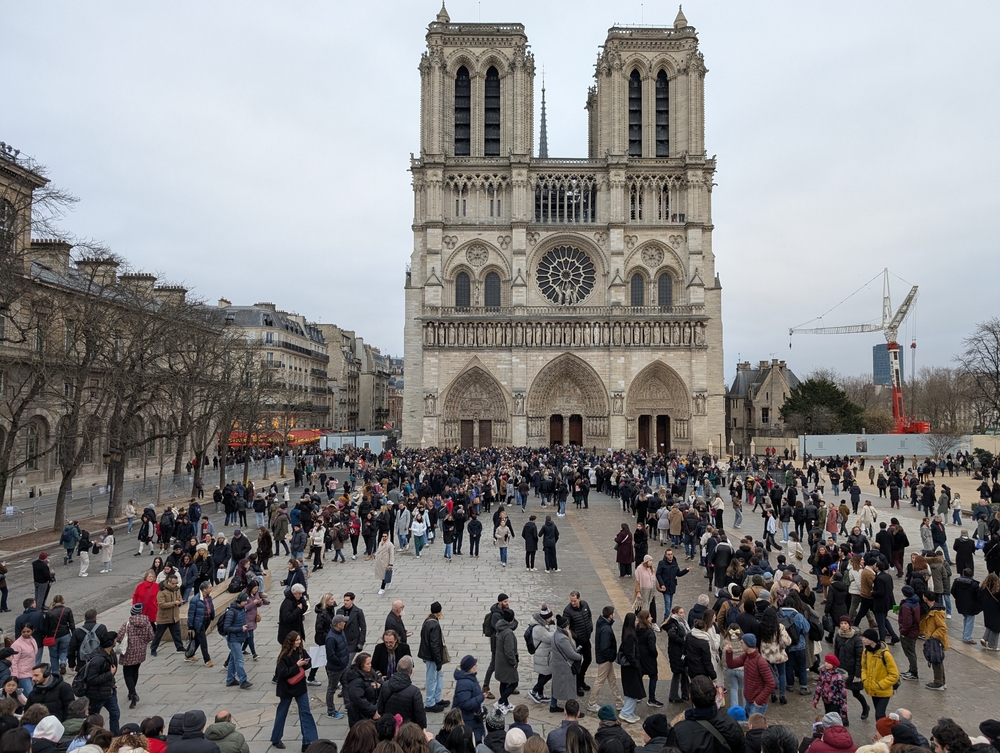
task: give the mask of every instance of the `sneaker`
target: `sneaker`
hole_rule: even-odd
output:
[[[663,703],[655,699],[651,699],[646,701],[647,705],[656,708],[661,708],[665,705]]]
[[[561,572],[561,569],[557,568],[552,572]]]
[[[312,686],[320,686],[323,684],[319,681],[313,680],[307,680],[307,685]]]
[[[533,702],[540,704],[543,703],[543,698],[533,689],[529,692],[529,696]]]
[[[494,699],[495,697],[490,691],[488,687],[484,687],[483,690],[484,698],[487,699]]]
[[[907,671],[900,674],[900,679],[905,680],[917,680],[919,679],[918,675]]]
[[[215,664],[211,661],[207,661],[205,664],[206,667],[213,667],[214,665]]]
[[[800,695],[811,695],[812,693],[808,687],[801,687],[799,693],[800,691]]]
[[[235,680],[234,681],[226,683],[226,687],[232,687],[237,686],[241,683]]]
[[[941,691],[946,690],[946,684],[940,684],[931,682],[925,685],[926,688],[930,690]]]
[[[328,712],[327,717],[335,719],[341,719],[345,716],[342,712],[338,711],[331,712],[333,713]]]
[[[599,711],[601,707],[599,704],[595,703],[590,703],[587,708],[591,711],[593,712],[597,712]]]
[[[199,658],[195,657],[190,657],[184,656],[184,661],[188,662],[197,663]]]
[[[385,589],[383,588],[378,591],[378,595],[384,595],[385,593]]]
[[[630,716],[620,715],[619,717],[620,721],[631,724],[635,724],[641,721],[638,716]]]
[[[550,706],[549,708],[549,712],[552,713],[561,713],[565,710],[561,707],[557,706]]]

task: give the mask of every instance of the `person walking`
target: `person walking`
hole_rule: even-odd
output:
[[[395,520],[395,532],[400,551],[405,551],[408,544],[408,538],[412,521],[412,516],[405,503],[401,500],[398,505]]]
[[[350,664],[350,653],[348,641],[344,631],[348,621],[347,617],[340,615],[335,615],[332,620],[330,629],[325,639],[326,663],[326,669],[328,684],[326,696],[327,716],[336,719],[342,719],[344,714],[336,708],[336,695],[343,676]]]
[[[179,579],[177,573],[170,573],[161,585],[156,597],[157,601],[157,627],[150,648],[151,656],[156,657],[160,641],[165,633],[169,630],[177,651],[185,651],[181,638],[180,623],[180,607],[182,603],[179,584]]]
[[[861,669],[864,652],[864,647],[859,629],[853,626],[850,617],[845,614],[838,619],[838,629],[834,638],[834,652],[840,663],[840,669],[845,676],[845,686],[862,706],[861,720],[866,720],[869,716],[870,710],[867,700],[862,692],[863,688]]]
[[[895,683],[899,681],[899,673],[894,658],[880,638],[877,630],[869,628],[862,635],[862,640],[865,650],[862,655],[861,676],[865,691],[871,697],[875,712],[876,721],[886,716],[888,704],[894,693]]]
[[[395,548],[387,532],[381,534],[380,541],[374,557],[374,568],[376,576],[376,580],[380,580],[381,584],[378,593],[380,595],[384,595],[387,587],[391,585],[394,564]]]
[[[64,566],[72,563],[73,554],[80,540],[80,532],[77,521],[72,521],[65,526],[61,535],[59,543],[64,549],[66,553],[64,557]]]
[[[532,616],[529,622],[531,641],[528,645],[529,653],[532,653],[532,667],[537,676],[537,681],[529,692],[529,697],[536,703],[542,704],[550,698],[544,695],[544,688],[551,678],[549,663],[553,635],[556,629],[554,622],[554,614],[544,602],[539,611]]]
[[[410,528],[410,532],[413,540],[415,557],[420,558],[422,549],[427,545],[426,532],[427,534],[427,526],[424,514],[418,510],[413,516]],[[478,557],[478,547],[477,552],[476,556]]]
[[[979,642],[989,651],[1000,651],[998,644],[1000,637],[1000,576],[991,571],[983,580],[979,592],[979,599],[982,609],[984,628],[984,634]]]
[[[156,582],[157,578],[157,572],[151,569],[146,572],[142,580],[136,587],[132,596],[132,604],[143,604],[144,613],[155,630],[158,618],[158,609],[157,596],[161,586]]]
[[[642,683],[642,673],[638,650],[638,642],[636,632],[636,614],[630,611],[624,616],[620,646],[622,691],[625,698],[625,702],[619,717],[622,721],[632,724],[638,723],[640,719],[635,713],[636,704],[646,695]]]
[[[545,573],[551,573],[560,572],[557,560],[556,546],[559,539],[559,530],[548,514],[545,521],[540,530],[540,534],[545,562]]]
[[[643,609],[637,613],[636,629],[638,648],[638,653],[642,674],[648,678],[648,690],[647,705],[656,708],[662,708],[664,704],[656,698],[656,691],[658,680],[658,674],[657,659],[658,655],[655,632],[660,630],[647,610]]]
[[[522,529],[521,536],[525,543],[525,562],[526,570],[531,571],[535,571],[535,557],[537,552],[539,539],[539,534],[536,522],[537,516],[532,514]]]
[[[225,637],[229,653],[226,682],[227,687],[238,686],[242,689],[248,689],[253,686],[248,680],[244,665],[243,652],[243,644],[250,628],[246,618],[246,607],[250,599],[246,592],[241,592],[227,609],[221,625],[220,633]]]
[[[140,666],[145,661],[147,648],[154,635],[150,621],[143,612],[143,604],[132,604],[130,615],[117,633],[117,645],[124,644],[126,648],[119,656],[118,662],[121,667],[128,692],[128,698],[130,702],[130,708],[135,708],[139,698],[136,692]]]
[[[509,609],[504,609],[496,623],[496,658],[495,675],[500,687],[500,695],[494,707],[498,709],[505,715],[513,711],[514,705],[509,703],[509,699],[519,682],[518,669],[519,659],[517,641],[515,633],[518,624],[513,611]],[[553,658],[550,652],[550,665]]]
[[[889,646],[898,643],[899,639],[888,620],[888,614],[896,604],[893,592],[894,584],[889,571],[889,564],[880,558],[876,564],[878,573],[875,578],[872,589],[872,608],[878,628],[880,640],[884,640],[887,634],[890,638]]]
[[[614,702],[619,706],[624,703],[615,674],[615,663],[618,653],[618,642],[613,628],[615,613],[613,606],[606,606],[597,619],[594,642],[594,660],[597,665],[597,676],[588,701],[588,708],[592,711],[599,710],[598,698],[601,687],[606,683],[611,691]]]
[[[593,652],[591,640],[594,630],[594,618],[588,603],[582,599],[579,591],[574,590],[570,594],[570,602],[564,609],[563,614],[569,622],[571,632],[578,651],[582,654],[583,659],[576,676],[578,696],[583,697],[583,692],[591,690],[590,686],[586,684],[585,676],[593,660]]]
[[[439,712],[448,706],[443,699],[443,667],[446,662],[446,650],[440,620],[443,613],[441,602],[435,601],[430,605],[430,610],[421,627],[418,651],[418,658],[424,661],[426,672],[425,697],[425,711],[430,712]],[[503,682],[500,678],[500,669],[498,661],[497,676],[503,690]]]
[[[84,694],[88,699],[89,713],[98,714],[103,710],[107,709],[109,727],[113,735],[120,735],[120,708],[118,702],[115,679],[119,667],[113,650],[118,640],[118,635],[112,631],[108,631],[101,640],[99,648],[84,665],[80,667],[77,674],[83,676]]]
[[[919,624],[920,633],[924,636],[924,655],[931,667],[933,675],[933,681],[924,686],[930,690],[941,691],[947,689],[945,676],[944,663],[945,653],[949,647],[945,607],[936,600],[936,593],[925,592],[922,596],[922,607],[926,612]]]
[[[615,539],[616,561],[619,566],[619,577],[623,578],[631,576],[634,559],[633,539],[628,523],[622,523],[621,528]]]
[[[664,606],[664,624],[669,619],[672,612],[672,601],[677,589],[677,578],[682,577],[690,572],[690,565],[682,570],[674,556],[672,548],[668,547],[665,551],[663,557],[657,565],[656,572],[657,589],[662,595]]]
[[[38,556],[32,563],[32,570],[35,600],[37,607],[41,610],[46,609],[47,598],[51,584],[55,579],[54,574],[52,573],[47,553],[43,551]]]
[[[922,632],[920,624],[922,610],[919,597],[911,586],[903,586],[902,590],[903,600],[899,606],[898,617],[898,625],[903,651],[908,663],[908,669],[900,674],[902,680],[919,680],[916,650],[916,642]]]
[[[304,647],[301,634],[293,630],[285,636],[277,661],[275,673],[276,683],[276,694],[279,699],[276,715],[270,738],[270,742],[273,747],[280,749],[287,748],[282,740],[289,707],[294,700],[297,707],[302,736],[302,752],[317,738],[316,725],[309,706],[308,687],[305,682],[306,670],[311,662]]]
[[[198,659],[195,655],[199,645],[206,667],[214,666],[209,653],[206,632],[215,616],[214,604],[211,597],[212,584],[207,581],[201,584],[200,592],[188,605],[187,623],[189,643],[186,650],[184,660],[188,662],[197,663]]]
[[[60,674],[65,675],[67,670],[68,653],[75,625],[73,611],[65,605],[63,596],[58,594],[53,596],[50,608],[44,613],[43,622],[44,627],[42,640],[44,644],[48,638],[55,641],[49,645],[49,661],[52,668],[57,668]]]
[[[963,643],[974,646],[973,633],[975,622],[975,616],[983,610],[979,599],[980,583],[972,577],[973,571],[968,567],[961,571],[961,576],[952,581],[951,594],[954,599],[956,609],[963,618]]]

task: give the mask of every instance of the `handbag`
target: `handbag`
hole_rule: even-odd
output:
[[[297,673],[286,681],[288,685],[296,685],[302,681],[305,677],[305,671],[303,667],[299,667]]]
[[[631,663],[627,656],[619,649],[618,653],[615,659],[615,663],[622,667],[630,667]]]
[[[255,620],[257,623],[261,622],[262,619],[260,614],[258,612],[255,616]]]
[[[115,645],[114,650],[116,654],[120,656],[124,654],[128,651],[129,643],[128,628],[127,626],[119,642]]]
[[[383,579],[386,585],[391,584],[393,571],[391,567],[385,570]]]
[[[61,622],[61,619],[65,611],[65,606],[61,611],[58,619],[55,634],[51,636],[47,636],[43,638],[42,645],[46,647],[51,647],[56,645],[56,637],[58,633],[59,626]]]
[[[445,644],[442,648],[443,660],[443,664],[450,663],[450,654],[448,649]]]

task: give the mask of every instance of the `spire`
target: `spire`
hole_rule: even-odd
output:
[[[545,94],[544,71],[543,66],[542,83],[542,87],[540,133],[540,137],[538,155],[539,158],[548,158],[547,128]]]
[[[678,29],[687,27],[688,23],[686,18],[683,13],[682,6],[679,6],[679,10],[674,22],[674,27]]]
[[[445,6],[445,2],[443,0],[441,9],[437,15],[436,20],[439,23],[450,23],[450,17],[447,11]]]

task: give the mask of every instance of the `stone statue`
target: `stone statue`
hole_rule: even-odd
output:
[[[436,401],[436,395],[433,393],[427,393],[424,397],[424,416],[437,416]]]

